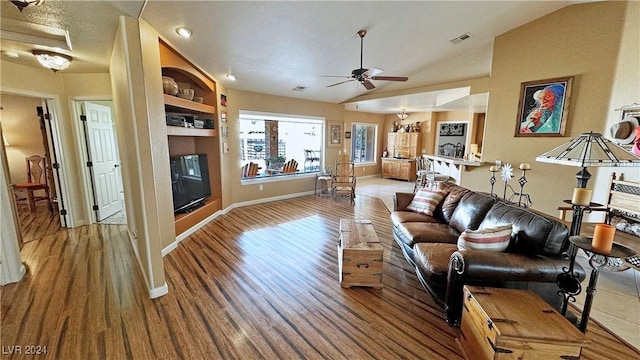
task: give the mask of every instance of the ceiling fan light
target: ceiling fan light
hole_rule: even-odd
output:
[[[228,73],[227,75],[226,73],[226,78],[232,81],[236,81],[237,79],[237,78],[234,74]]]
[[[192,30],[186,27],[179,27],[175,30],[177,34],[185,38],[190,38],[192,35]]]
[[[10,0],[10,2],[14,4],[18,8],[20,12],[22,12],[24,8],[31,6],[37,6],[42,4],[46,1],[44,0]]]
[[[45,67],[54,71],[64,70],[68,68],[73,58],[70,56],[58,53],[46,51],[39,50],[35,50],[31,52],[36,58],[41,65]]]

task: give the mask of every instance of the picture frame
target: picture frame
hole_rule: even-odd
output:
[[[342,123],[336,122],[330,122],[328,125],[328,147],[337,147],[342,146],[343,127]]]
[[[466,123],[442,123],[440,124],[439,135],[442,136],[461,136],[465,135],[465,133]]]
[[[350,131],[346,131],[345,134],[345,139],[350,139],[351,137],[351,133]]]
[[[571,96],[571,88],[573,76],[564,77],[541,80],[536,81],[524,82],[521,85],[518,109],[518,115],[515,130],[515,137],[559,137],[564,136],[568,115]]]
[[[220,100],[221,106],[222,106],[226,107],[227,105],[227,99],[226,95],[222,94],[221,95],[221,102]]]
[[[225,111],[221,111],[220,114],[220,118],[221,122],[225,122],[226,124],[227,120],[227,112]]]
[[[221,133],[222,137],[228,137],[228,127],[227,125],[223,125],[222,127],[221,125]]]

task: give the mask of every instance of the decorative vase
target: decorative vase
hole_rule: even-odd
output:
[[[170,77],[163,76],[162,78],[163,84],[163,91],[166,95],[167,94],[174,96],[177,95],[178,91],[178,86],[174,79]]]

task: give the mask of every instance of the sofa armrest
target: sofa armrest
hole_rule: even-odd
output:
[[[445,301],[445,310],[448,323],[456,325],[459,323],[462,309],[463,286],[467,283],[481,281],[494,282],[504,282],[511,281],[556,283],[556,277],[569,267],[569,260],[561,258],[551,258],[540,256],[530,256],[519,254],[464,250],[456,252],[450,256]],[[573,269],[581,282],[585,277],[584,271],[577,263]]]
[[[397,211],[406,211],[413,198],[415,194],[414,193],[410,193],[396,192],[393,196],[394,209],[392,210]]]

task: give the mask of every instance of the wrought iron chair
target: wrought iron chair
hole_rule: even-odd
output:
[[[455,145],[451,143],[444,143],[446,144],[439,145],[439,150],[438,154],[442,156],[455,157],[456,151],[456,145]]]
[[[419,189],[427,185],[428,166],[427,159],[422,156],[418,156],[415,158],[416,162],[416,180],[413,192],[415,193]]]
[[[317,153],[316,151],[312,150],[305,149],[304,151],[305,155],[304,167],[304,171],[316,171],[320,169],[320,158]]]
[[[444,182],[455,182],[455,179],[452,177],[447,175],[441,174],[435,171],[434,163],[434,159],[426,159],[425,157],[426,161],[426,177],[425,186],[432,189],[437,188],[438,184]]]

